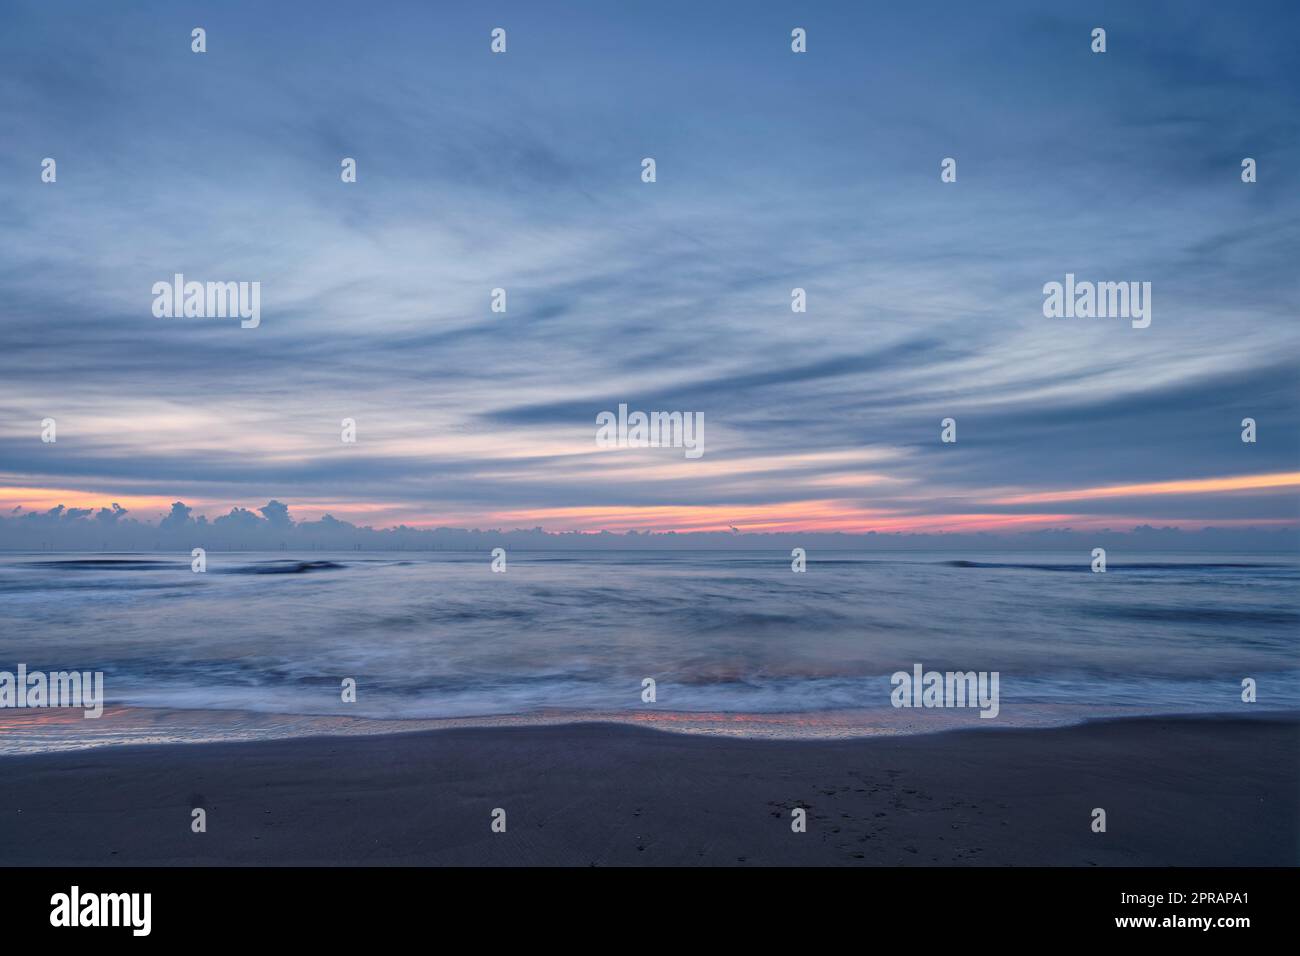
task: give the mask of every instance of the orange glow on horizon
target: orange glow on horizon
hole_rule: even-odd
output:
[[[1148,496],[1178,494],[1201,494],[1253,490],[1300,488],[1300,472],[1236,476],[1223,478],[1191,479],[1124,485],[1101,486],[1067,491],[1030,493],[1010,496],[992,500],[993,504],[1004,505],[1074,501],[1126,496]]]
[[[169,497],[87,492],[83,490],[0,486],[0,507],[9,512],[20,507],[23,512],[43,512],[62,505],[69,509],[77,508],[97,511],[102,507],[111,507],[112,503],[117,503],[137,517],[141,513],[155,509],[163,513],[168,512],[175,497]],[[208,503],[200,501],[188,501],[189,506],[196,508]]]
[[[351,502],[323,499],[282,499],[298,521],[313,521],[327,514],[358,525],[376,527],[514,529],[540,527],[549,532],[725,531],[735,528],[743,532],[944,533],[1011,532],[1070,527],[1078,530],[1121,529],[1145,524],[1188,529],[1208,527],[1295,527],[1294,518],[1226,519],[1147,519],[1139,515],[1080,513],[1057,507],[1051,513],[1015,514],[990,511],[989,507],[1075,502],[1092,499],[1170,495],[1218,494],[1300,488],[1300,471],[1093,487],[1049,492],[1031,492],[987,498],[969,494],[961,496],[969,510],[939,514],[918,512],[926,507],[926,498],[919,495],[878,507],[863,507],[859,499],[827,498],[734,505],[621,505],[529,508],[490,510],[462,506],[422,508],[407,501]],[[80,489],[0,486],[0,511],[10,515],[46,511],[59,505],[95,511],[116,501],[136,520],[155,520],[169,511],[177,496],[120,495],[88,492]],[[188,505],[211,520],[232,510],[232,503],[182,496]],[[892,478],[858,473],[811,480],[829,490],[866,479],[889,482]],[[240,504],[255,511],[266,501]],[[935,497],[953,501],[951,494]]]

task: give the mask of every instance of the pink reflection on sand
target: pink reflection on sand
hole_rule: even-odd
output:
[[[1093,718],[1130,716],[1142,713],[1141,708],[1070,705],[1039,705],[1004,709],[997,720],[981,720],[975,708],[925,710],[888,708],[800,713],[747,714],[645,710],[616,712],[549,711],[536,714],[446,719],[386,719],[258,713],[232,710],[186,710],[108,706],[101,718],[86,720],[77,709],[0,711],[0,756],[100,748],[112,746],[251,741],[313,736],[360,736],[461,728],[527,727],[598,723],[638,726],[668,732],[754,739],[838,739],[930,733],[954,729],[1061,726]]]

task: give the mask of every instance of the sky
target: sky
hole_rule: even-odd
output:
[[[1031,532],[1064,528],[1295,529],[1300,522],[1300,176],[1300,63],[1293,51],[1300,11],[1293,3],[848,3],[496,3],[4,2],[0,22],[0,515],[111,507],[156,522],[180,500],[198,517],[281,502],[300,520],[330,515],[359,525],[609,531]],[[178,273],[195,280],[260,282],[261,323],[154,317],[152,286]],[[1043,316],[1043,286],[1070,273],[1082,280],[1151,282],[1152,322]],[[618,408],[703,413],[706,452],[596,446],[596,415]],[[357,182],[340,181],[341,158],[357,159]],[[1258,182],[1241,182],[1241,158],[1257,160]],[[807,53],[790,51],[792,28],[807,29]],[[191,52],[191,29],[207,30],[207,53]],[[940,182],[943,158],[957,159],[957,182]],[[508,31],[504,55],[489,50],[494,27]],[[807,290],[807,312],[791,312],[793,287]],[[492,289],[507,289],[506,312],[490,311]],[[341,419],[356,420],[357,442],[341,442]],[[57,160],[57,182],[41,182],[43,158]],[[1107,29],[1107,52],[1089,49],[1096,26]],[[1257,420],[1258,441],[1240,440],[1244,417]],[[942,419],[956,420],[956,443],[940,441]],[[642,182],[642,158],[655,158],[657,181]],[[41,441],[45,418],[57,422],[57,441]]]

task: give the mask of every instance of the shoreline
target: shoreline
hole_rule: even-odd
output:
[[[192,745],[162,744],[0,757],[0,861],[7,865],[905,865],[1294,866],[1300,858],[1300,717],[1292,715],[1103,718],[1061,728],[1004,728],[848,739],[784,740],[681,734],[615,724],[467,728]],[[790,812],[798,806],[807,810],[807,833],[792,833]],[[191,811],[199,806],[207,813],[207,833],[191,833]],[[1107,833],[1092,833],[1091,814],[1097,806],[1107,810]],[[507,810],[507,833],[490,831],[493,809]]]
[[[645,728],[674,734],[792,741],[847,740],[918,736],[962,730],[1048,729],[1083,725],[1092,721],[1155,718],[1299,717],[1300,709],[1252,705],[1246,715],[1237,710],[1162,712],[1118,705],[1053,704],[1020,704],[994,721],[985,721],[971,708],[865,708],[817,711],[751,713],[658,710],[620,711],[578,711],[558,709],[531,713],[444,717],[406,717],[380,718],[366,715],[302,714],[250,710],[127,705],[105,705],[102,717],[87,721],[76,708],[14,708],[0,710],[0,758],[31,755],[84,752],[132,746],[159,746],[384,736],[461,729],[497,729],[531,727],[562,727],[603,724]]]

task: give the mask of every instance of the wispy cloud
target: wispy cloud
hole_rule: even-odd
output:
[[[930,9],[878,10],[844,2],[806,11],[811,53],[789,55],[787,6],[759,3],[742,18],[676,3],[641,9],[582,3],[560,21],[523,2],[493,12],[511,31],[511,53],[492,58],[481,13],[398,2],[364,28],[342,9],[235,2],[198,13],[155,2],[118,8],[12,2],[1,11],[0,282],[5,346],[0,356],[0,500],[32,509],[128,502],[147,511],[180,499],[213,513],[279,498],[299,512],[375,521],[594,528],[959,529],[1155,521],[1177,525],[1295,522],[1295,487],[1257,484],[1300,469],[1297,179],[1285,157],[1296,150],[1300,74],[1285,37],[1298,16],[1288,4],[1264,4],[1252,15],[1172,4],[1106,10],[1113,52],[1089,59],[1086,22],[1027,3],[945,7],[954,29],[929,30]],[[594,415],[618,404],[703,411],[710,438],[704,459],[594,447]],[[149,287],[173,275],[262,282],[264,322],[257,330],[151,316]],[[1115,321],[1043,319],[1041,285],[1066,274],[1153,282],[1156,318],[1141,332]],[[1260,159],[1261,182],[1243,187],[1235,171],[1242,155]],[[193,17],[207,21],[210,53],[188,52]],[[958,184],[938,183],[940,158],[959,159]],[[358,158],[359,182],[339,183],[341,157]],[[43,156],[58,157],[58,184],[38,181]],[[1240,419],[1258,419],[1260,442],[1239,442]],[[939,421],[957,418],[958,444],[939,443]],[[640,183],[639,161],[657,157],[659,182]],[[791,287],[808,290],[808,313],[790,312]],[[357,445],[338,441],[343,417],[358,421]],[[59,421],[58,444],[39,442],[44,417]],[[508,289],[508,312],[489,311],[491,288]]]

